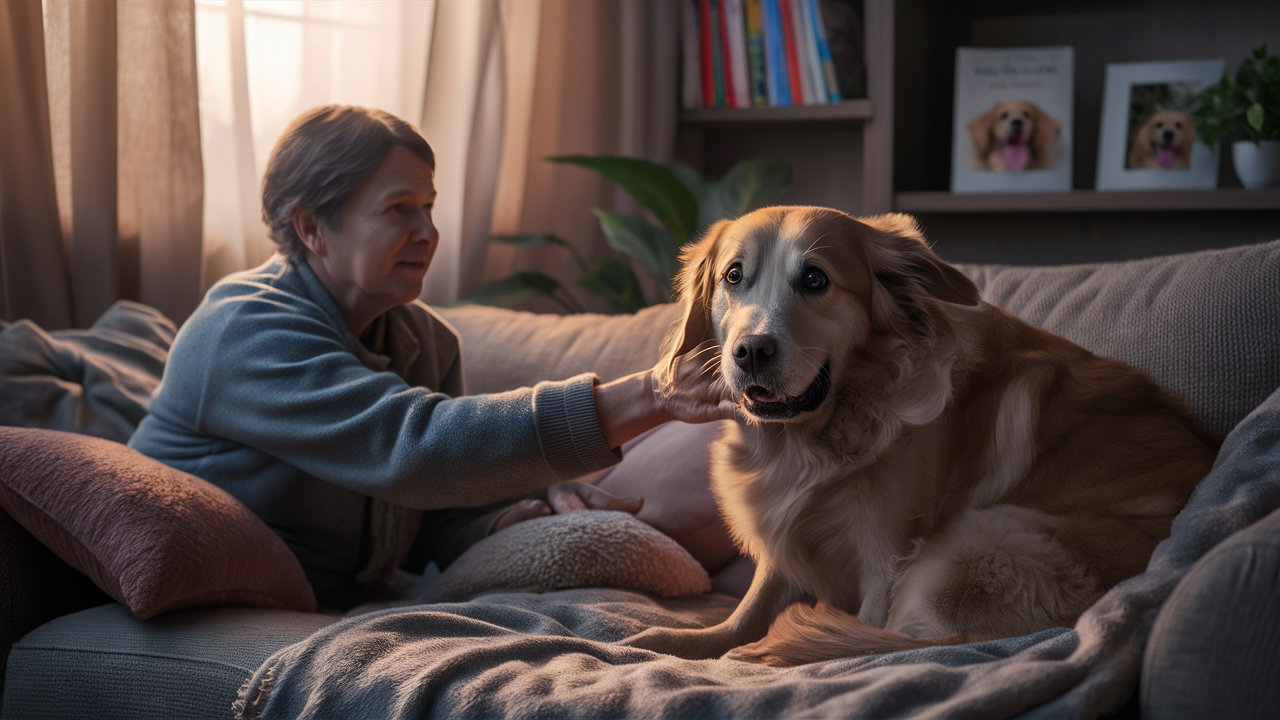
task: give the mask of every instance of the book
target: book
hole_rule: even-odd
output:
[[[719,3],[712,0],[706,0],[709,7],[710,45],[710,53],[712,61],[714,89],[714,107],[724,107],[726,103],[726,79],[724,61],[724,55],[722,51],[722,34],[720,28],[720,10]]]
[[[783,36],[784,29],[781,14],[780,0],[762,0],[764,9],[764,28],[768,85],[768,98],[770,106],[789,106],[793,105],[790,85],[785,42]]]
[[[821,6],[818,0],[807,0],[810,10],[810,18],[815,40],[816,48],[818,55],[822,85],[829,103],[839,103],[842,99],[840,92],[821,13]]]
[[[799,63],[799,56],[796,45],[796,39],[791,7],[793,0],[779,0],[780,6],[780,15],[787,68],[791,105],[799,106],[804,104],[803,88]]]
[[[808,85],[812,94],[811,104],[827,104],[829,100],[826,91],[813,23],[812,0],[793,0],[794,4],[799,8],[801,20],[801,32],[803,51],[802,67],[807,71]]]
[[[702,105],[709,108],[716,107],[715,86],[711,24],[711,0],[692,0],[698,3],[700,50],[701,61],[700,65],[701,79]]]
[[[746,44],[743,0],[721,0],[723,8],[722,18],[727,45],[731,72],[733,92],[731,106],[739,108],[746,108],[752,105]]]
[[[764,22],[762,0],[745,0],[746,34],[752,105],[760,106],[769,105],[767,67],[765,60]]]
[[[866,98],[866,78],[864,50],[865,39],[861,14],[861,2],[854,0],[819,0],[824,28],[836,76],[839,92],[842,99]]]
[[[681,17],[681,43],[682,64],[681,87],[681,107],[686,110],[695,109],[702,105],[702,92],[698,15],[698,0],[684,0],[681,4],[683,11]]]

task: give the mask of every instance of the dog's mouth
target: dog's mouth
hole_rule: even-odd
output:
[[[786,420],[817,409],[827,397],[831,385],[829,365],[824,365],[810,384],[799,396],[789,396],[773,393],[758,385],[751,385],[745,390],[743,407],[751,414],[763,420]]]

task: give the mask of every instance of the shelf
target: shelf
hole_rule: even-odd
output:
[[[847,122],[857,122],[869,120],[874,116],[870,100],[850,100],[835,104],[792,107],[710,108],[680,111],[679,122],[690,125],[726,125],[765,124],[769,125]]]
[[[1074,212],[1214,211],[1219,210],[1280,210],[1280,188],[1260,190],[1228,189],[1193,191],[1125,191],[1103,192],[1086,190],[1058,193],[955,194],[948,192],[904,192],[894,194],[894,209],[903,212],[932,213]]]

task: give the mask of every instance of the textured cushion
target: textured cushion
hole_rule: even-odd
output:
[[[613,316],[596,314],[559,315],[530,313],[483,306],[468,306],[436,309],[462,336],[468,392],[473,394],[495,392],[533,385],[542,380],[567,378],[583,372],[595,372],[604,382],[649,368],[658,361],[661,340],[680,312],[677,304],[664,304],[643,309],[634,314]]]
[[[122,606],[114,603],[65,616],[41,626],[16,643],[10,656],[2,718],[207,718],[230,717],[239,686],[276,650],[299,641],[340,618],[332,616],[279,610],[227,608],[176,611],[144,622],[134,617]]]
[[[518,523],[475,544],[451,564],[420,600],[427,603],[463,601],[485,592],[504,591],[544,592],[579,587],[611,587],[640,590],[663,598],[706,593],[711,589],[710,579],[700,564],[673,540],[623,511],[580,510],[572,513],[541,517]]]
[[[985,300],[1002,307],[1024,320],[1066,338],[1098,354],[1120,360],[1148,373],[1160,386],[1184,398],[1197,418],[1221,438],[1280,385],[1280,240],[1263,244],[1114,263],[1045,267],[1017,267],[993,265],[958,265],[977,283]]]
[[[298,562],[286,545],[256,516],[226,492],[198,478],[166,466],[116,442],[51,430],[0,427],[0,506],[67,563],[88,575],[100,588],[144,619],[173,609],[220,605],[315,610],[315,598]]]
[[[1179,585],[1158,615],[1144,659],[1140,705],[1145,719],[1160,720],[1179,718],[1274,718],[1280,711],[1280,685],[1277,681],[1280,640],[1280,509],[1262,520],[1222,542],[1197,563]],[[1280,447],[1274,447],[1271,466],[1280,476]]]

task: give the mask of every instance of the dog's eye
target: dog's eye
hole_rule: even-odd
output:
[[[1175,127],[1179,129],[1183,128],[1182,127],[1182,123],[1179,121],[1177,122],[1175,122]]]
[[[725,281],[730,284],[738,284],[742,279],[742,272],[740,264],[735,263],[729,267],[724,276]]]
[[[819,291],[825,288],[829,282],[827,275],[819,268],[812,266],[808,266],[802,271],[801,282],[801,286],[805,289],[811,291]]]
[[[1006,111],[1001,113],[1000,118],[1002,119],[1006,119],[1009,117],[1009,113]]]
[[[1162,121],[1158,121],[1155,125],[1156,128],[1161,128],[1163,127],[1163,123]]]

